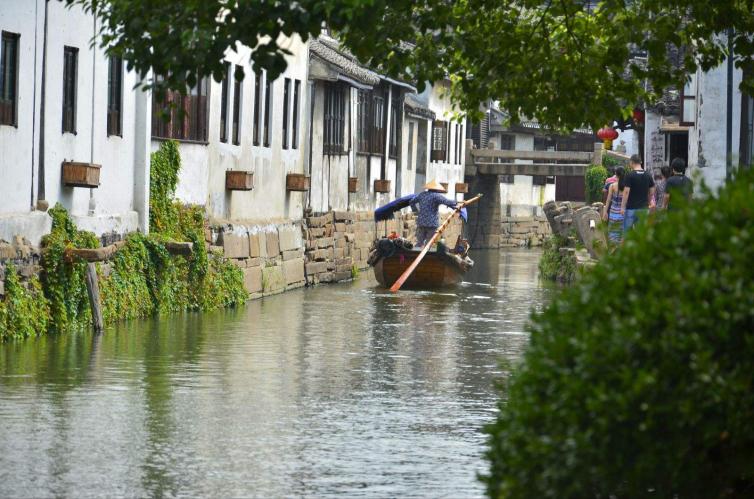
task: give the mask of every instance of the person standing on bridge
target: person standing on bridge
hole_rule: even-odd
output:
[[[446,192],[444,187],[435,180],[433,180],[424,185],[425,191],[416,195],[410,203],[411,211],[418,212],[416,234],[416,244],[423,247],[429,239],[433,236],[440,224],[438,210],[440,205],[444,205],[454,209],[457,205],[456,201],[449,199],[441,194]]]
[[[644,218],[646,215],[650,206],[650,199],[654,207],[655,184],[650,173],[646,172],[642,167],[641,158],[636,154],[630,157],[630,166],[632,170],[626,177],[622,198],[621,213],[624,217],[623,224],[624,234],[636,224],[640,218]]]

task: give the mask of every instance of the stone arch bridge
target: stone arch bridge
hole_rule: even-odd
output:
[[[471,140],[467,140],[465,164],[465,180],[469,185],[468,199],[480,193],[484,195],[480,201],[468,208],[469,222],[465,228],[465,236],[474,248],[500,248],[502,215],[500,192],[500,175],[584,176],[587,168],[591,163],[600,164],[602,155],[602,144],[595,144],[595,152],[555,151],[519,151],[484,149],[473,149]]]

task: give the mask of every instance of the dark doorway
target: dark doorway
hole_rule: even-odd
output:
[[[557,176],[555,179],[556,187],[556,191],[555,195],[556,201],[562,201],[585,202],[585,182],[583,176]]]
[[[668,159],[667,157],[668,165],[675,158],[681,157],[687,165],[688,163],[688,132],[682,132],[680,133],[672,133],[668,134]]]

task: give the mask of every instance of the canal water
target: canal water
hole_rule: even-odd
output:
[[[120,324],[98,339],[88,334],[71,334],[0,345],[0,497],[178,496],[229,497],[480,497],[484,490],[476,475],[485,471],[483,426],[494,418],[497,397],[493,385],[503,374],[499,359],[516,359],[527,346],[524,324],[531,309],[542,307],[551,292],[538,283],[536,251],[476,252],[477,264],[460,288],[442,293],[404,291],[394,295],[379,289],[366,271],[357,282],[304,289],[249,303],[245,308],[208,314],[190,314]]]

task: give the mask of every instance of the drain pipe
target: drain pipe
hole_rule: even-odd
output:
[[[45,199],[46,195],[45,190],[45,132],[46,88],[46,73],[48,26],[48,10],[49,0],[45,0],[43,40],[42,55],[41,95],[40,106],[40,123],[39,146],[39,164],[37,194],[37,207],[41,209],[46,203]]]
[[[95,117],[96,71],[96,56],[97,48],[96,43],[92,42],[92,79],[91,102],[90,142],[90,157],[89,162],[94,164]],[[95,214],[96,208],[96,200],[94,196],[94,188],[89,188],[89,197],[88,214],[91,216]],[[93,22],[93,40],[95,40],[97,32],[96,23],[96,10],[92,10]]]
[[[732,175],[733,171],[732,134],[733,89],[733,38],[734,32],[731,27],[727,33],[728,52],[727,67],[727,106],[726,129],[726,179],[730,179]]]

